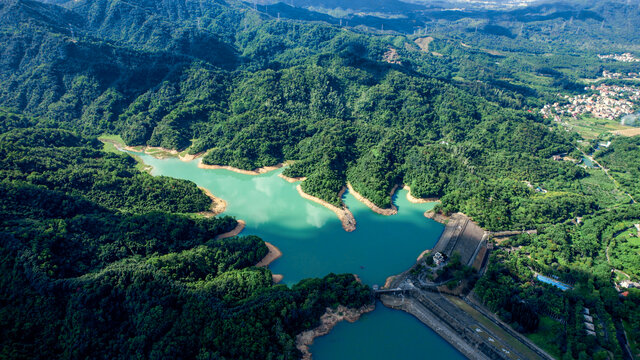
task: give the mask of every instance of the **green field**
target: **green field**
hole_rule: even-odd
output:
[[[526,335],[529,339],[542,348],[549,354],[558,359],[562,357],[562,353],[558,346],[549,340],[556,338],[559,333],[562,333],[562,324],[546,316],[541,316],[538,330],[534,333],[528,334]]]
[[[103,151],[113,153],[120,155],[123,154],[122,151],[118,150],[118,147],[124,147],[125,143],[120,135],[103,134],[97,138],[103,143]],[[132,157],[136,160],[137,164],[136,167],[138,170],[147,172],[151,170],[151,167],[144,164],[142,160],[138,156],[133,155]],[[136,147],[136,149],[142,151],[142,147]]]
[[[602,206],[608,206],[626,203],[630,200],[628,196],[616,186],[610,178],[600,169],[586,169],[590,176],[584,178],[578,181],[585,195],[591,195],[598,199],[599,204]]]
[[[589,140],[598,138],[602,135],[610,135],[610,131],[630,129],[630,127],[621,125],[618,121],[596,118],[590,115],[583,115],[576,119],[569,117],[562,118],[568,123],[567,129],[575,131],[585,139]]]

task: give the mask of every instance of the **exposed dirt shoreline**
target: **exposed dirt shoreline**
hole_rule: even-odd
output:
[[[339,218],[345,231],[350,232],[356,230],[356,222],[354,216],[345,205],[342,209],[314,196],[304,193],[299,184],[297,188],[300,195],[304,198],[315,202],[333,211]],[[178,151],[157,147],[140,147],[122,146],[122,144],[116,144],[116,146],[128,151],[137,152],[142,152],[161,159],[170,156],[176,156],[182,161],[189,162],[201,157],[206,153],[180,155]],[[287,163],[281,163],[273,166],[269,166],[251,170],[246,170],[228,166],[203,164],[201,159],[198,164],[198,167],[204,169],[223,169],[246,175],[259,175],[282,168]],[[213,202],[211,212],[200,213],[205,216],[213,216],[218,215],[226,210],[227,204],[225,200],[216,197],[208,190],[201,187],[205,194],[211,198]],[[279,174],[279,177],[291,183],[300,182],[306,180],[306,177],[294,178]],[[339,195],[341,197],[347,189],[343,188]],[[152,151],[162,151],[161,155]],[[281,281],[282,275],[277,275]]]
[[[341,305],[335,309],[327,308],[325,313],[320,319],[321,324],[314,329],[303,332],[296,336],[296,347],[303,353],[302,360],[312,360],[312,355],[308,348],[313,342],[315,338],[328,334],[338,322],[345,320],[352,323],[358,320],[362,314],[373,311],[375,308],[375,303],[356,309],[348,308]]]
[[[246,223],[242,220],[237,220],[238,225],[235,228],[228,232],[221,234],[217,235],[215,239],[217,240],[229,238],[237,235],[240,234],[245,227]]]
[[[254,266],[258,267],[267,267],[274,261],[282,256],[282,252],[275,246],[269,242],[265,242],[265,244],[269,250],[268,254]]]
[[[347,181],[347,186],[351,194],[358,200],[375,212],[382,215],[388,216],[397,214],[397,210],[396,206],[392,203],[391,208],[385,209],[379,207],[369,200],[354,190],[351,184]],[[395,192],[399,185],[395,185],[390,193],[391,200]]]
[[[289,182],[290,183],[294,183],[299,181],[303,181],[307,179],[306,177],[290,177],[286,176],[281,173],[277,176]]]
[[[432,210],[427,210],[424,214],[425,217],[433,220],[440,223],[445,224],[449,221],[450,217],[451,216],[447,216],[440,213],[436,213],[436,212]]]
[[[345,206],[341,208],[329,203],[326,201],[312,195],[305,193],[302,189],[301,185],[298,185],[296,188],[299,194],[304,198],[315,202],[329,209],[335,213],[338,217],[342,223],[343,229],[348,232],[354,231],[356,228],[356,222],[354,217],[350,210]],[[347,188],[343,188],[339,194],[341,198]]]
[[[263,267],[267,268],[271,263],[277,259],[282,256],[282,252],[275,246],[269,242],[265,242],[265,244],[269,250],[268,254],[260,261],[254,266],[259,267]],[[272,280],[274,283],[278,283],[283,280],[283,275],[279,274],[272,274]]]
[[[227,204],[225,200],[218,198],[214,195],[208,189],[199,186],[198,188],[202,190],[212,201],[211,209],[210,212],[201,213],[206,216],[216,216],[220,214],[226,210]]]
[[[181,161],[188,162],[192,161],[204,155],[207,152],[200,152],[202,153],[195,154],[191,155],[193,154],[178,155],[178,157]]]
[[[260,168],[253,170],[246,170],[228,166],[215,165],[211,165],[203,164],[201,160],[198,164],[198,167],[204,169],[223,169],[227,170],[246,175],[260,175],[271,171],[276,170],[284,166],[284,163],[281,163],[274,166],[269,166]]]
[[[412,195],[411,194],[411,190],[409,186],[405,184],[403,187],[404,190],[407,190],[407,194],[406,197],[409,202],[414,203],[421,203],[438,202],[440,198],[417,198]]]
[[[169,149],[161,147],[157,147],[145,146],[141,147],[139,146],[135,147],[131,146],[125,146],[115,142],[111,142],[118,147],[119,145],[122,146],[124,150],[135,152],[148,154],[159,159],[163,159],[169,157],[175,156],[179,156],[179,152],[176,150]]]
[[[396,277],[398,275],[394,275],[387,277],[387,279],[385,281],[385,285],[384,283],[383,288],[390,288],[390,287],[392,283]]]
[[[428,249],[421,252],[416,261],[420,261],[424,256],[431,252],[432,249]]]

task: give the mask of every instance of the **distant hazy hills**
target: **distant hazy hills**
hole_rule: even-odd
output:
[[[347,9],[354,11],[385,12],[392,12],[396,13],[424,9],[424,4],[412,4],[409,2],[397,0],[255,0],[257,1],[250,0],[246,2],[261,4],[275,4],[281,2],[294,7],[313,8],[336,9],[336,8]]]
[[[332,14],[376,13],[399,14],[407,15],[408,12],[419,11],[427,9],[456,10],[510,10],[547,4],[563,4],[580,7],[597,7],[607,3],[614,3],[626,5],[640,4],[637,0],[370,0],[250,0],[244,0],[248,3],[262,5],[274,5],[280,3],[286,4],[292,7],[327,11],[328,10],[339,10],[343,12],[336,11]],[[56,3],[60,0],[48,0]]]

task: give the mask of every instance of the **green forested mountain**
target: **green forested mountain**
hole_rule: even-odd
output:
[[[137,171],[133,158],[101,151],[102,145],[96,139],[76,135],[66,130],[32,127],[37,120],[2,112],[3,128],[0,138],[0,250],[2,273],[0,284],[0,357],[16,359],[87,358],[133,358],[296,359],[298,355],[294,340],[297,333],[315,326],[326,307],[340,304],[356,307],[371,303],[369,288],[357,282],[352,275],[329,275],[323,279],[304,280],[292,288],[272,285],[270,270],[254,267],[269,251],[256,235],[215,241],[217,235],[232,229],[238,224],[230,217],[208,218],[187,214],[208,210],[211,202],[193,183],[150,175]]]
[[[410,185],[413,196],[442,198],[437,210],[447,213],[462,211],[488,230],[538,229],[537,235],[521,235],[503,244],[476,290],[483,301],[521,331],[533,331],[552,317],[567,326],[542,327],[553,351],[568,358],[622,357],[618,318],[633,329],[640,322],[637,290],[620,301],[610,283],[622,275],[638,282],[637,245],[631,230],[638,218],[637,207],[625,193],[638,197],[638,141],[615,139],[610,148],[594,154],[617,182],[610,182],[605,173],[551,158],[559,153],[580,160],[578,136],[540,116],[537,109],[557,99],[559,93],[584,94],[585,78],[597,83],[603,71],[637,72],[634,64],[599,60],[600,52],[638,51],[638,33],[628,20],[640,17],[638,6],[612,0],[589,4],[546,4],[513,11],[450,11],[414,9],[403,19],[363,15],[339,19],[282,4],[266,7],[236,1],[144,0],[92,0],[64,1],[0,0],[0,234],[3,275],[0,279],[1,358],[130,358],[135,352],[153,358],[288,359],[297,357],[293,336],[314,326],[325,307],[342,304],[359,307],[371,301],[369,289],[346,274],[304,281],[292,288],[272,285],[269,271],[252,267],[268,250],[256,236],[216,242],[215,237],[237,225],[233,218],[204,218],[193,214],[208,210],[211,201],[191,183],[139,173],[129,157],[104,152],[95,137],[105,133],[120,135],[128,145],[158,146],[203,155],[203,162],[252,169],[294,159],[284,175],[308,178],[302,184],[304,191],[340,206],[339,192],[347,182],[380,207],[391,206],[390,189],[398,183]],[[600,314],[604,335],[580,344],[580,310],[586,306]],[[568,293],[532,284],[532,274],[539,270],[576,286]],[[634,329],[631,340],[640,341]]]
[[[416,196],[449,196],[445,202],[451,212],[469,207],[465,194],[452,193],[456,181],[493,188],[506,179],[538,181],[529,170],[513,168],[496,179],[494,170],[485,171],[493,160],[530,157],[531,165],[545,163],[552,154],[571,151],[571,138],[546,126],[542,119],[521,109],[524,99],[517,93],[450,81],[452,67],[444,59],[421,54],[407,37],[398,36],[372,37],[325,25],[280,21],[235,3],[173,1],[147,2],[78,1],[60,7],[23,0],[2,3],[3,31],[2,104],[40,117],[42,126],[62,127],[92,135],[108,132],[118,132],[129,145],[150,145],[198,153],[206,151],[203,162],[251,169],[288,160],[297,160],[285,173],[294,176],[307,176],[303,190],[339,205],[338,193],[347,180],[361,193],[383,208],[390,205],[388,193],[396,182],[410,183]],[[484,224],[496,228],[534,224],[571,216],[595,206],[587,200],[583,208],[559,210],[552,218],[512,219],[493,224],[483,220],[476,204],[469,209]],[[435,165],[425,165],[433,150],[456,155],[448,161],[446,174]],[[550,170],[572,182],[585,174],[552,170],[557,165],[549,162]],[[383,61],[390,48],[397,52],[400,60]],[[420,181],[435,176],[440,178],[436,185]],[[533,194],[523,187],[520,197],[530,198]],[[559,203],[574,202],[569,197]],[[535,204],[545,206],[543,198]]]

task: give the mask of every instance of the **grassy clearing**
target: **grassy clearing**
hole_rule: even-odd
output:
[[[422,37],[424,38],[419,38],[414,40],[415,43],[419,46],[421,50],[428,53],[429,51],[429,47],[430,43],[435,39],[432,37]]]
[[[562,352],[559,347],[550,340],[556,338],[559,333],[562,333],[562,324],[561,324],[546,316],[542,316],[540,319],[540,323],[538,329],[535,333],[525,335],[532,341],[548,353],[555,358],[560,359],[562,356]]]
[[[613,134],[618,135],[631,137],[632,136],[636,136],[640,135],[640,128],[636,127],[632,128],[628,128],[623,130],[619,130],[613,131]]]
[[[619,224],[628,226],[629,228],[617,235],[614,240],[610,242],[609,252],[611,264],[617,269],[615,278],[616,282],[627,280],[638,281],[640,278],[640,268],[637,260],[640,253],[640,240],[636,228],[633,224],[639,220]],[[622,272],[627,273],[629,277],[625,276]]]
[[[620,272],[622,271],[616,270],[614,268],[615,276],[615,283],[618,284],[622,281],[632,279],[627,274]]]
[[[528,359],[539,359],[541,358],[518,340],[496,325],[489,319],[469,305],[461,299],[457,297],[447,296],[447,299],[473,318],[511,347],[519,352]]]
[[[600,169],[586,169],[590,176],[588,176],[578,181],[580,188],[585,194],[594,196],[597,200],[600,206],[604,206],[606,207],[619,204],[628,203],[630,200],[628,196],[616,186],[610,178]]]
[[[120,153],[117,147],[123,147],[126,145],[120,135],[103,134],[97,138],[104,144],[103,150],[107,152]]]
[[[124,154],[119,148],[126,146],[120,135],[103,134],[97,138],[103,143],[103,151],[113,153],[120,154]],[[148,172],[153,168],[145,164],[144,163],[141,158],[132,154],[128,154],[136,160],[136,169],[143,172]],[[142,147],[136,147],[141,151],[142,151]]]
[[[578,118],[568,117],[562,118],[567,124],[567,129],[578,132],[581,137],[588,140],[597,138],[602,135],[609,134],[614,131],[631,129],[629,128],[631,127],[620,125],[620,123],[614,120],[602,119],[587,115],[583,115]]]

